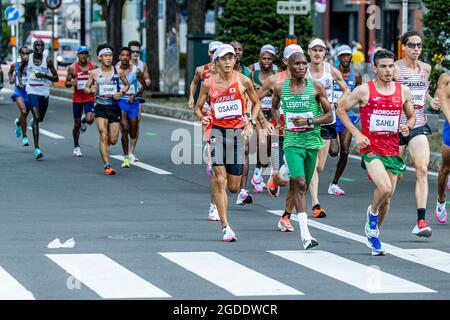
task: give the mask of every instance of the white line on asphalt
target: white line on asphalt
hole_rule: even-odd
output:
[[[158,288],[103,254],[47,254],[46,256],[82,283],[84,284],[103,298],[115,298],[119,299],[128,298],[164,298],[171,297],[170,295]],[[72,280],[71,285],[75,285]]]
[[[42,134],[55,139],[65,139],[65,137],[51,132],[41,128],[39,128],[39,132],[42,133]],[[27,126],[28,130],[32,130],[32,127],[28,127]]]
[[[421,249],[404,249],[382,242],[387,254],[390,254],[399,258],[406,260],[432,268],[438,270],[448,273],[450,273],[450,254],[438,250],[424,251]],[[308,225],[321,230],[358,242],[365,244],[367,244],[367,238],[350,232],[315,221],[308,219]],[[270,213],[280,216],[282,216],[284,212],[283,210],[266,210]],[[298,222],[298,218],[292,214],[291,219]],[[429,260],[427,254],[431,254],[431,258]]]
[[[184,120],[161,116],[150,114],[142,113],[141,115],[145,117],[158,119],[175,122],[189,125],[196,126],[201,126],[201,123],[199,122],[195,122]]]
[[[155,167],[141,162],[131,162],[130,161],[131,165],[136,166],[143,169],[156,173],[160,175],[171,175],[172,173]],[[124,157],[119,155],[111,155],[110,157],[120,161],[124,161]]]
[[[353,286],[370,293],[431,293],[436,291],[385,272],[373,266],[367,266],[344,258],[326,251],[315,250],[313,251],[268,251],[268,252],[281,257],[295,263],[306,267],[320,273]]]
[[[295,289],[246,267],[214,252],[167,252],[159,254],[184,268],[222,288],[237,296],[268,296],[291,295],[304,295]]]
[[[33,294],[25,288],[14,278],[4,269],[0,265],[0,300],[35,300]]]

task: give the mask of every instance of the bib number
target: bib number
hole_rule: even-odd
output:
[[[315,127],[314,126],[313,124],[299,127],[294,124],[294,119],[297,117],[301,117],[306,119],[309,118],[313,118],[313,113],[311,112],[307,112],[305,113],[286,113],[284,117],[285,117],[285,119],[288,131],[293,132],[302,132],[311,130]]]
[[[86,88],[87,80],[78,80],[77,83],[77,90],[81,91],[85,89]]]
[[[235,100],[231,101],[228,101],[214,104],[215,115],[216,119],[230,118],[237,118],[242,116],[243,114],[242,109],[242,105],[241,100]]]
[[[370,118],[370,133],[386,132],[398,133],[399,123],[399,116],[378,115],[374,115],[372,114]]]
[[[100,85],[99,90],[100,97],[101,96],[111,96],[117,93],[117,87],[118,86],[110,84],[112,85]]]
[[[412,95],[412,99],[413,105],[417,105],[424,106],[425,102],[425,92],[422,90],[411,90]]]
[[[267,111],[271,110],[272,106],[272,97],[270,96],[266,97],[264,97],[261,101],[261,109],[265,111]]]

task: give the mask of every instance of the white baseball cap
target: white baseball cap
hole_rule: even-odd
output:
[[[341,45],[337,50],[337,56],[339,56],[343,54],[350,54],[351,56],[352,52],[352,49],[347,45]]]
[[[223,44],[222,42],[217,41],[213,41],[209,43],[209,52],[215,51],[219,46]]]
[[[284,50],[283,55],[284,59],[288,59],[292,54],[298,52],[303,54],[304,53],[302,48],[299,45],[295,44],[290,44],[292,45],[288,45]]]
[[[317,38],[313,40],[312,40],[309,45],[308,48],[311,49],[314,47],[319,45],[320,46],[324,47],[326,49],[327,47],[325,43],[322,39],[318,38]]]
[[[262,45],[260,52],[260,54],[262,54],[266,52],[268,52],[272,54],[272,55],[276,55],[276,50],[273,45],[268,44],[263,46]]]
[[[222,44],[222,45],[218,47],[216,51],[214,53],[213,60],[215,60],[226,55],[226,54],[231,53],[234,55],[235,55],[235,53],[234,49],[231,45],[227,44]]]

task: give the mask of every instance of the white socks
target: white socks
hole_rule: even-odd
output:
[[[298,213],[298,218],[301,234],[302,240],[306,239],[310,239],[312,238],[308,228],[307,221],[307,216],[306,212],[300,212],[302,213]]]
[[[371,215],[376,216],[378,216],[379,212],[378,211],[375,213],[373,212],[371,204],[368,208],[368,212],[369,211]]]

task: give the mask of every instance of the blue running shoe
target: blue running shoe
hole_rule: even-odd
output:
[[[373,238],[368,238],[368,241],[367,246],[372,249],[372,256],[383,256],[385,255],[385,251],[378,237],[371,237]]]
[[[20,120],[16,118],[15,121],[15,134],[18,139],[21,136],[22,132],[19,121]]]
[[[368,238],[378,237],[379,236],[378,219],[378,215],[374,216],[371,212],[371,205],[370,205],[367,210],[367,218],[365,226],[365,233]]]
[[[85,115],[83,112],[81,120],[81,126],[80,130],[82,133],[86,132],[87,128],[87,124]]]
[[[37,160],[41,159],[43,156],[43,155],[40,150],[39,148],[35,148],[34,153],[36,161]]]
[[[29,146],[29,144],[28,137],[24,136],[26,137],[23,137],[22,142],[22,146]]]

